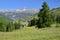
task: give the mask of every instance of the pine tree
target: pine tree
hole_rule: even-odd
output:
[[[13,22],[11,22],[7,24],[6,28],[6,32],[9,32],[14,30],[15,28]]]
[[[39,11],[38,16],[37,26],[38,28],[49,27],[52,22],[52,15],[50,14],[50,10],[46,2],[43,2],[42,9]]]

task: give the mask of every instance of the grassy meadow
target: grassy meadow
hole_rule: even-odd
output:
[[[34,27],[27,27],[25,28],[20,29],[16,30],[15,30],[12,32],[0,32],[0,40],[60,40],[60,28],[59,27],[57,28],[46,28],[38,29]]]

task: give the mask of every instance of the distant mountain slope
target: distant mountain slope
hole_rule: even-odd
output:
[[[32,10],[26,9],[23,9],[19,10],[0,10],[0,15],[2,15],[8,18],[9,19],[15,20],[20,18],[24,18],[24,19],[28,17],[30,17],[37,13],[38,13],[39,10],[33,9]]]
[[[60,16],[60,6],[59,8],[55,8],[51,10],[51,14],[53,15],[54,20],[58,17],[56,16]]]
[[[51,13],[54,15],[60,15],[60,8],[55,8],[51,10]]]

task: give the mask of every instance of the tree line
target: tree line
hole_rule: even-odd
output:
[[[6,24],[0,23],[0,31],[5,32],[9,32],[17,29],[21,29],[20,28],[21,25],[19,23],[15,22],[16,23],[10,22],[9,23],[5,25]]]

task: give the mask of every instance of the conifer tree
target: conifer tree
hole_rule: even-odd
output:
[[[38,16],[37,27],[40,28],[46,27],[50,27],[50,25],[52,22],[52,14],[51,16],[49,7],[46,2],[43,2],[42,9],[39,11]]]

